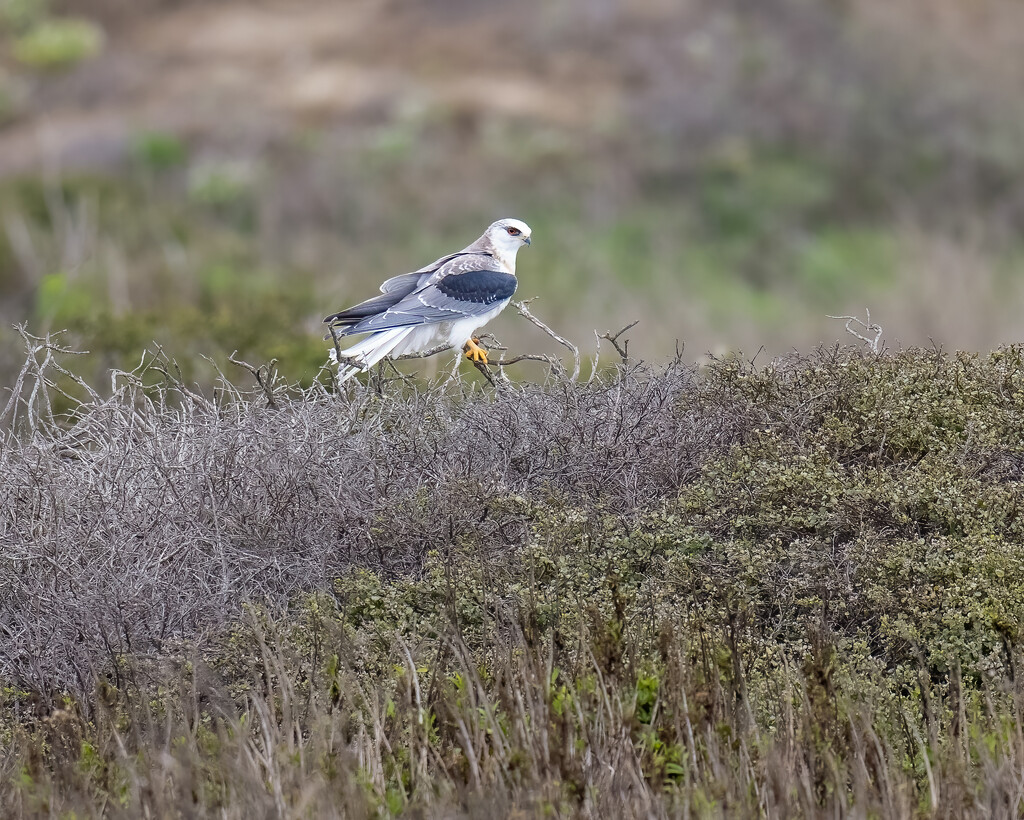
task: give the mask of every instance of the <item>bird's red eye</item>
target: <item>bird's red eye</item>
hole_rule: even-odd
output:
[[[508,227],[507,230],[508,234],[512,236],[518,236],[522,233],[520,230],[514,227]]]

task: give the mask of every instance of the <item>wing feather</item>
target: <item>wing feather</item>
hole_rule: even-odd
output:
[[[448,276],[463,273],[478,271],[500,272],[497,261],[489,254],[483,253],[460,253],[451,256],[431,274],[423,285],[429,285],[435,283]]]
[[[346,329],[346,333],[359,333],[449,321],[490,313],[498,303],[507,303],[516,290],[517,281],[514,275],[492,270],[471,270],[450,274],[411,293],[383,312],[370,316]]]
[[[421,280],[424,276],[423,272],[418,271],[393,277],[385,281],[380,287],[380,291],[385,294],[396,292],[402,292],[404,296],[419,286]]]

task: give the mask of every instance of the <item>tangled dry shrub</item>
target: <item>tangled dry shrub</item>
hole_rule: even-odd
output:
[[[193,635],[237,612],[246,600],[283,602],[299,591],[324,588],[347,567],[358,565],[394,573],[415,571],[428,550],[470,540],[493,552],[521,545],[525,531],[520,517],[493,514],[495,498],[555,492],[588,504],[600,501],[624,512],[671,495],[712,455],[736,439],[738,419],[679,409],[677,397],[694,385],[694,371],[677,362],[653,379],[638,371],[581,385],[569,382],[509,389],[494,397],[419,387],[378,391],[360,386],[340,397],[318,386],[267,408],[261,391],[245,394],[225,381],[211,397],[196,393],[181,382],[165,357],[148,358],[134,374],[116,374],[109,399],[92,392],[67,424],[48,415],[48,357],[59,354],[40,340],[8,413],[24,429],[6,436],[0,456],[0,541],[0,673],[41,691],[88,691],[95,674],[128,653],[158,649],[171,635]]]

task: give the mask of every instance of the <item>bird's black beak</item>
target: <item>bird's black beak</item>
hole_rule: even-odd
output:
[[[524,240],[523,240],[526,245],[530,245],[531,244],[531,240],[530,237],[525,237]]]

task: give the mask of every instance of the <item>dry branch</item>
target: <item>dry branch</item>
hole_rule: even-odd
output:
[[[612,345],[622,360],[622,364],[628,364],[628,339],[624,340],[622,345],[618,344],[618,339],[626,332],[636,326],[640,320],[636,320],[622,328],[617,332],[613,334],[609,331],[601,334],[599,338],[608,340]]]
[[[238,352],[236,349],[228,358],[229,362],[248,371],[252,375],[263,392],[269,407],[278,408],[274,393],[275,385],[278,379],[277,363],[278,359],[274,358],[264,365],[256,366],[236,358]]]
[[[53,372],[65,377],[79,386],[91,400],[98,398],[98,394],[82,379],[59,364],[56,357],[66,355],[86,355],[89,351],[79,351],[57,343],[54,338],[67,331],[58,331],[39,337],[28,333],[24,323],[14,327],[22,338],[26,353],[25,360],[12,388],[7,402],[0,414],[0,424],[13,431],[17,429],[19,422],[19,406],[24,408],[22,419],[30,431],[34,431],[41,421],[51,424],[55,423],[50,395],[51,391],[69,400],[73,405],[77,405],[81,399],[68,394],[49,374]]]
[[[574,363],[571,379],[574,381],[578,378],[580,370],[580,353],[578,347],[563,337],[538,318],[529,310],[529,306],[536,300],[537,296],[530,299],[512,303],[520,315],[525,318],[562,346],[566,347],[572,354]],[[551,365],[554,361],[549,357],[539,357],[531,356],[529,360],[546,361]],[[503,365],[522,360],[528,357],[520,357],[506,362],[496,362],[495,364]]]
[[[839,316],[827,315],[828,319],[846,320],[845,330],[850,334],[865,343],[873,353],[879,353],[883,327],[871,321],[870,310],[866,308],[866,322],[856,317],[847,315]],[[855,329],[853,325],[858,325],[867,333],[874,334],[873,337],[866,336]]]

